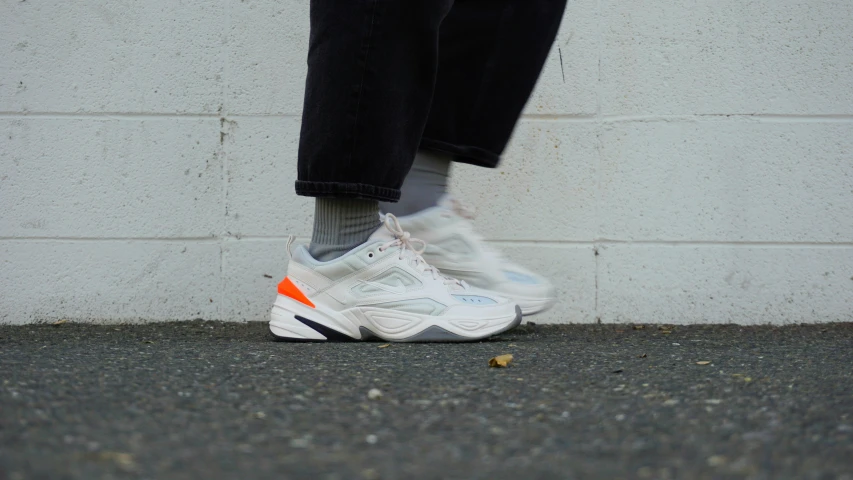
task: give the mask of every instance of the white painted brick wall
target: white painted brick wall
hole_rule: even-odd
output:
[[[788,323],[853,320],[853,10],[847,0],[676,1],[572,0],[543,75],[499,171],[488,172],[468,166],[457,167],[453,188],[480,209],[479,229],[511,256],[555,280],[563,300],[538,322]],[[311,200],[292,195],[307,45],[307,0],[58,1],[0,2],[0,324],[66,319],[92,321],[159,321],[182,319],[263,320],[286,265],[285,237],[293,233],[304,241],[310,234]]]

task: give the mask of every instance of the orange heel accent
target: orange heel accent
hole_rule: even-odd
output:
[[[293,282],[286,276],[278,285],[278,293],[293,299],[310,307],[315,309],[315,306]]]

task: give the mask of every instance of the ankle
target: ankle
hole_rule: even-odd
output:
[[[316,198],[315,203],[315,215],[311,242],[308,248],[309,253],[317,260],[326,261],[335,259],[366,242],[369,238],[381,225],[379,218],[379,203],[373,200],[338,198]]]

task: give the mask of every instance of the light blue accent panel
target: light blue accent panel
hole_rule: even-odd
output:
[[[480,305],[485,305],[496,304],[497,302],[490,298],[481,296],[471,295],[452,295],[457,299],[465,303]]]
[[[515,272],[503,271],[503,272],[507,279],[515,283],[534,285],[539,283],[535,277],[528,275]]]

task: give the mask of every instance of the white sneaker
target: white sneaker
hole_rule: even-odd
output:
[[[446,194],[438,206],[399,219],[401,227],[424,241],[428,245],[422,255],[429,264],[439,269],[443,274],[463,280],[473,286],[510,298],[520,306],[523,315],[530,315],[544,311],[553,306],[556,301],[556,289],[547,279],[506,259],[497,251],[489,247],[481,236],[475,232],[472,223],[473,211]]]
[[[333,340],[362,340],[374,337],[387,341],[405,342],[428,341],[468,341],[481,339],[512,329],[521,322],[521,311],[515,303],[494,293],[477,290],[460,281],[444,276],[421,257],[422,241],[414,239],[401,229],[396,217],[387,214],[384,228],[380,228],[366,243],[339,258],[326,262],[316,261],[302,245],[292,251],[287,275],[278,287],[278,294],[271,312],[270,331],[279,339],[316,341]]]

